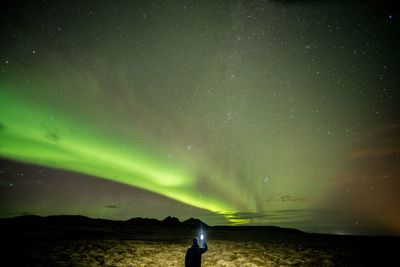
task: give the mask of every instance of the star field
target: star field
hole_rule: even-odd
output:
[[[137,216],[162,218],[171,215],[181,218],[198,217],[210,224],[278,225],[316,232],[368,234],[400,234],[400,216],[396,207],[400,200],[400,164],[399,59],[399,13],[389,2],[297,1],[139,1],[115,2],[93,1],[69,1],[65,3],[43,1],[7,3],[1,12],[0,91],[0,216],[7,217],[28,214],[77,214],[114,219],[126,219]]]

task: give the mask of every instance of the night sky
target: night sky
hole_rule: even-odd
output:
[[[306,231],[342,234],[400,234],[400,32],[399,11],[388,1],[225,1],[9,1],[1,6],[0,30],[0,216],[73,214],[121,220],[137,217],[163,218],[169,215],[184,219],[196,217],[211,225],[228,224],[274,225],[301,229]]]

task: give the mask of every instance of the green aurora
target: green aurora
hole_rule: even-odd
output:
[[[130,186],[174,200],[186,207],[193,207],[194,217],[199,210],[222,216],[226,221],[210,219],[209,223],[249,224],[275,224],[322,232],[364,232],[356,227],[399,234],[400,218],[394,207],[398,200],[398,159],[399,149],[398,77],[395,72],[399,64],[398,41],[386,42],[389,37],[398,34],[398,24],[386,21],[385,13],[372,4],[348,3],[332,1],[193,1],[156,1],[109,3],[71,1],[65,4],[39,3],[34,7],[17,2],[9,6],[2,16],[2,30],[0,86],[0,156],[4,162],[12,161],[31,164],[39,168],[53,168],[72,176],[79,173]],[[34,200],[35,190],[32,186],[26,190],[32,194],[21,197],[9,184],[17,184],[22,179],[38,180],[34,174],[16,178],[5,171],[1,173],[3,203],[0,207],[1,216],[26,212],[53,214],[56,206],[69,206],[43,194],[48,204]],[[126,206],[138,197],[125,195],[125,215],[123,203],[108,216],[112,219],[124,219],[136,216],[148,216]],[[87,191],[71,193],[71,206],[79,206],[75,199]],[[89,209],[79,210],[83,215],[99,208],[96,200]],[[55,192],[62,190],[61,177],[47,177],[61,182]],[[177,217],[193,217],[184,211]],[[161,217],[170,211],[160,208]],[[68,213],[67,207],[56,212]],[[283,213],[279,220],[273,216]]]
[[[29,101],[23,102],[17,98],[1,94],[1,111],[3,122],[6,126],[1,135],[1,156],[21,161],[83,173],[138,187],[164,195],[190,205],[212,211],[221,214],[227,214],[235,209],[225,199],[219,199],[209,195],[202,197],[195,187],[193,173],[183,167],[158,157],[156,152],[147,152],[138,145],[133,144],[128,151],[124,148],[124,143],[114,143],[111,137],[99,137],[95,131],[89,131],[79,124],[66,120],[52,112],[33,105]],[[240,191],[232,191],[240,197]],[[56,119],[48,119],[56,116]],[[246,199],[242,198],[243,204]]]

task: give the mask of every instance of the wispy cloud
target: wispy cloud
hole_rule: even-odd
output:
[[[343,181],[341,182],[348,181],[359,180],[363,180],[367,179],[368,176],[365,175],[365,172],[357,170],[348,170],[327,178],[327,181]]]
[[[103,207],[110,208],[120,208],[118,206],[114,205],[107,205]]]
[[[378,157],[392,156],[400,154],[400,124],[395,123],[383,124],[375,128],[369,130],[364,133],[361,138],[361,145],[363,146],[354,149],[348,154],[346,158],[350,160]]]
[[[351,182],[351,181],[374,180],[378,178],[390,178],[399,175],[400,171],[398,163],[398,158],[400,155],[400,124],[398,124],[393,122],[380,125],[374,128],[369,129],[361,134],[359,147],[357,147],[348,152],[344,157],[346,164],[345,168],[331,177],[327,179],[328,181]]]
[[[380,157],[394,155],[399,155],[400,153],[400,146],[396,146],[398,147],[375,147],[356,149],[352,151],[351,151],[347,158],[352,160],[355,159],[365,158],[376,157]]]
[[[307,202],[308,200],[308,198],[304,197],[298,197],[287,195],[283,196],[281,198],[282,203],[283,202]]]
[[[301,197],[288,195],[283,195],[279,196],[271,196],[269,197],[264,201],[269,202],[307,202],[309,199],[305,197]]]

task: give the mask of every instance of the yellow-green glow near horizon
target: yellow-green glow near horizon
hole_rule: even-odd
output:
[[[54,118],[53,112],[43,110],[19,98],[5,94],[6,90],[2,90],[0,96],[0,112],[4,129],[0,133],[0,156],[16,160],[72,171],[79,172],[137,187],[161,194],[189,205],[221,214],[234,211],[234,207],[220,199],[209,196],[200,196],[194,186],[194,177],[191,171],[180,166],[161,160],[155,155],[147,155],[139,150],[142,144],[124,149],[124,143],[110,145],[114,142],[105,139],[108,137],[98,137],[98,133],[86,129],[80,125],[59,117]],[[62,137],[52,137],[48,129],[58,133]]]

